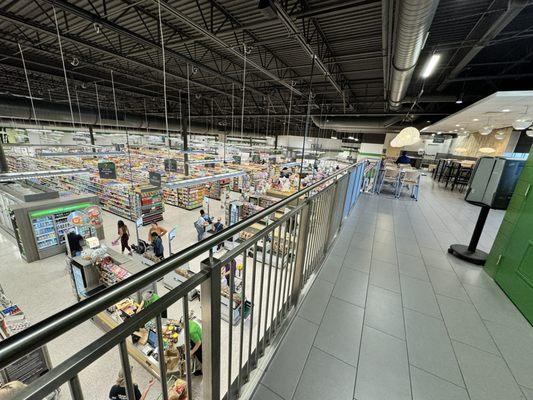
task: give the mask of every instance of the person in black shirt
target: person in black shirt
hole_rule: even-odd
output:
[[[83,249],[81,243],[84,239],[81,235],[78,234],[74,231],[72,231],[68,233],[67,238],[70,250],[72,257],[80,255]]]
[[[120,371],[115,385],[113,385],[110,391],[109,396],[109,400],[127,400],[126,387],[125,389],[126,384],[124,375],[122,371]],[[136,383],[134,387],[135,400],[146,400],[147,395],[152,386],[153,386],[155,382],[153,379],[149,382],[147,387],[141,395],[141,393]]]

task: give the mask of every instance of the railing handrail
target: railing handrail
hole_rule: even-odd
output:
[[[217,244],[232,237],[237,233],[279,210],[329,181],[351,170],[362,162],[357,162],[291,195],[286,198],[200,242],[194,244],[184,249],[164,260],[112,286],[41,321],[19,333],[0,342],[0,368],[4,368],[12,362],[35,350],[80,324],[86,321],[130,295],[146,287],[180,266],[211,249]]]

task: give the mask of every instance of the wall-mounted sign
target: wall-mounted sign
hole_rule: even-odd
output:
[[[149,180],[150,184],[157,187],[161,187],[161,174],[159,173],[150,171],[149,174]]]
[[[99,162],[98,165],[99,177],[103,179],[116,179],[116,167],[114,163],[109,161],[105,161],[103,162]]]
[[[433,143],[444,143],[445,139],[445,137],[441,136],[435,136],[433,139]]]

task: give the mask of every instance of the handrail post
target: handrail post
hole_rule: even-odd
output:
[[[307,249],[309,230],[310,206],[310,202],[308,202],[302,209],[300,216],[297,249],[294,274],[293,284],[291,298],[293,305],[297,304],[304,276],[304,269]]]
[[[215,257],[201,262],[201,270],[210,270],[210,278],[201,284],[202,329],[202,355],[203,361],[202,365],[203,377],[203,399],[220,400],[220,381],[221,329],[220,316],[221,318],[221,274],[219,266],[213,267],[219,263]]]

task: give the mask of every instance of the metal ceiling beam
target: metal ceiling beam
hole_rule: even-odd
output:
[[[214,34],[195,23],[187,16],[163,1],[160,2],[162,8],[163,8],[172,15],[193,29],[199,32],[208,39],[215,43],[233,55],[244,60],[245,56],[240,52],[226,43]],[[246,61],[248,65],[257,70],[268,77],[272,80],[290,90],[299,96],[303,96],[303,93],[294,87],[288,82],[286,82],[273,73],[262,67],[253,61],[247,58]],[[158,5],[159,0],[151,0]]]
[[[339,94],[344,97],[344,93],[342,88],[335,80],[324,63],[315,52],[304,36],[300,31],[289,15],[281,5],[277,1],[273,0],[271,3],[271,7],[275,12],[279,20],[288,31],[291,36],[297,41],[300,46],[314,62],[318,68]]]
[[[44,0],[49,3],[63,10],[71,13],[94,23],[97,23],[106,28],[141,44],[156,49],[161,50],[161,45],[153,42],[132,31],[122,27],[106,19],[93,14],[64,0]],[[175,51],[165,46],[165,52],[166,54],[181,60],[211,73],[220,78],[236,84],[242,87],[242,82],[236,79],[221,73],[206,65],[198,62],[191,58]],[[260,96],[264,96],[264,94],[256,89],[252,88],[246,88],[250,91]]]
[[[70,42],[113,57],[114,58],[129,62],[158,73],[162,73],[161,69],[145,63],[141,61],[129,58],[116,52],[107,49],[66,33],[60,33],[61,38]],[[43,25],[28,20],[22,17],[0,10],[0,19],[6,20],[15,24],[49,35],[57,37],[57,34],[55,30]],[[191,84],[213,92],[215,92],[225,96],[230,96],[232,95],[225,92],[207,85],[191,80]],[[180,81],[187,82],[187,78],[167,70],[167,75],[180,80]]]
[[[441,91],[445,89],[449,83],[455,80],[455,79],[460,73],[488,43],[494,39],[500,32],[508,26],[523,9],[533,2],[530,0],[509,0],[507,9],[502,13],[494,23],[490,25],[485,33],[458,63],[439,86],[438,85],[437,91]]]

